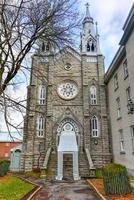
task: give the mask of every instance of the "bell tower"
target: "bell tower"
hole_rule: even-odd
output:
[[[86,7],[86,13],[85,17],[83,21],[83,30],[81,34],[81,53],[83,54],[87,53],[85,54],[92,55],[101,54],[100,49],[99,41],[99,37],[97,25],[97,21],[94,26],[94,21],[90,14],[89,5],[87,2]],[[96,24],[96,28],[95,30],[95,26]]]
[[[101,165],[110,161],[109,143],[108,126],[107,110],[106,103],[106,93],[104,79],[104,73],[105,75],[104,66],[104,57],[100,51],[99,38],[97,23],[98,22],[94,23],[94,19],[91,16],[89,8],[89,4],[87,2],[86,7],[86,13],[82,25],[83,29],[81,35],[81,54],[82,80],[83,102],[83,118],[84,140],[84,147],[86,152],[90,155],[92,160],[95,167]]]

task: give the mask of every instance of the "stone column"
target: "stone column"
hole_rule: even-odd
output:
[[[77,152],[73,152],[73,174],[74,180],[80,180],[79,172],[78,161],[78,150]]]
[[[62,180],[63,176],[63,153],[59,151],[58,152],[58,166],[56,179],[58,180]]]

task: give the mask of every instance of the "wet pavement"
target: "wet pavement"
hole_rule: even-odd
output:
[[[46,182],[44,186],[35,196],[32,200],[100,200],[100,199],[90,186],[83,180],[79,180],[81,181],[73,182],[55,182],[57,181],[50,182]]]

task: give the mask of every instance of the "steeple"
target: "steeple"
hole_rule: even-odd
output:
[[[90,7],[89,3],[86,3],[85,7],[86,5],[86,15],[83,21],[83,24],[87,22],[89,22],[93,23],[93,19],[90,14],[89,5]]]
[[[89,5],[89,3],[87,3],[86,6],[86,17],[89,17],[90,18]]]
[[[90,14],[89,8],[89,4],[88,3],[84,6],[86,6],[86,15],[83,21],[83,29],[86,35],[87,31],[89,32],[90,30],[91,34],[95,35],[94,34],[94,24],[93,19]]]
[[[97,47],[97,53],[100,54],[101,54],[100,46],[99,37],[100,37],[98,31],[98,23],[97,22],[95,23],[96,27],[96,33]]]
[[[99,41],[99,37],[97,25],[96,23],[96,31],[95,33],[94,21],[90,14],[89,5],[89,3],[86,3],[86,14],[85,16],[82,25],[83,23],[83,30],[81,34],[81,52],[83,53],[87,53],[88,55],[92,54],[90,55],[96,54],[100,54]]]

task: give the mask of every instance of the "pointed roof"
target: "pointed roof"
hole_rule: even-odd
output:
[[[89,3],[87,3],[85,4],[86,8],[86,15],[83,21],[83,23],[89,22],[93,23],[93,19],[90,14],[89,5],[90,7]]]
[[[89,3],[86,3],[86,17],[89,17],[90,19],[90,15],[89,6],[90,6]]]

